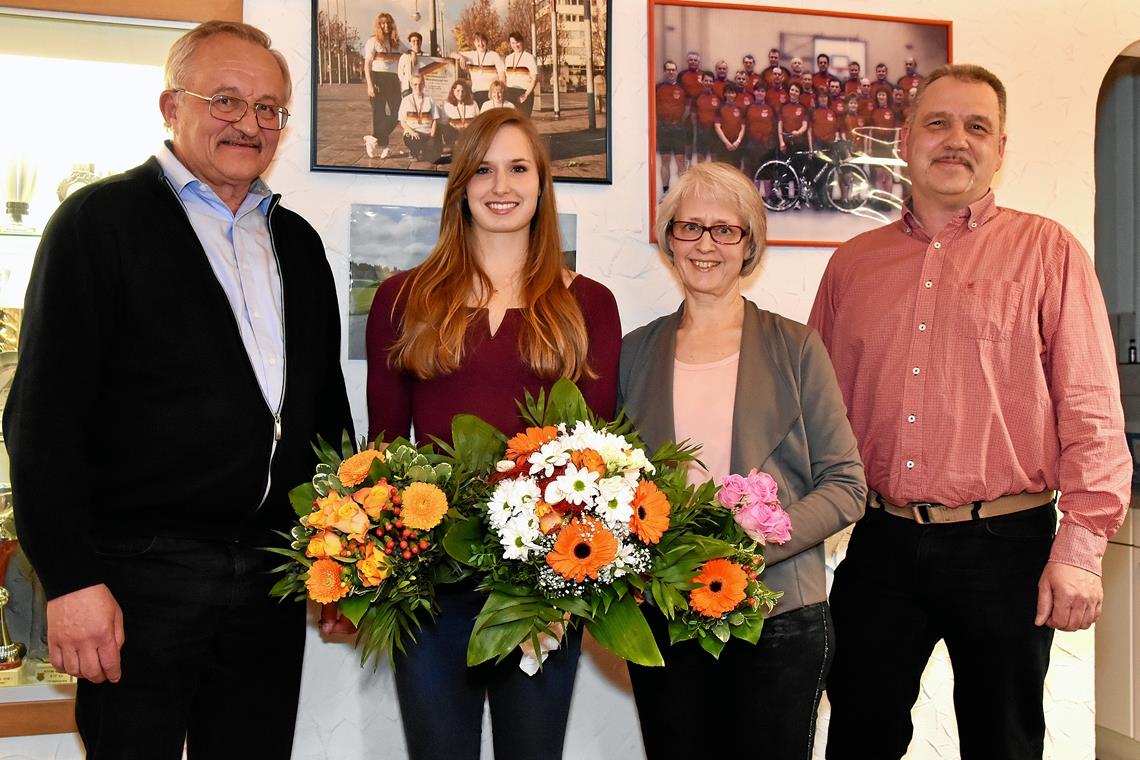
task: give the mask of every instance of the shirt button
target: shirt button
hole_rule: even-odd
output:
[[[252,313],[253,318],[257,319],[261,319],[261,315],[258,310],[254,310]]]
[[[905,465],[908,470],[914,468],[914,462],[911,460],[907,460],[905,464]]]
[[[933,283],[930,279],[924,282],[924,287],[928,289],[933,287]]]
[[[919,375],[920,373],[920,368],[918,367],[914,367],[911,372],[915,375]]]
[[[933,247],[936,249],[940,249],[942,246],[941,242],[937,241],[933,243]]]
[[[916,416],[912,414],[908,415],[907,419],[908,423],[914,423],[916,420]]]
[[[925,332],[927,328],[926,324],[924,323],[920,323],[917,329],[921,332]]]
[[[969,224],[969,228],[973,229],[977,227],[977,222],[973,221],[972,220]]]
[[[267,363],[271,366],[275,366],[276,364],[276,358],[271,356],[267,359]]]

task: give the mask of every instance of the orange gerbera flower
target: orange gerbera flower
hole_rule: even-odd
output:
[[[366,449],[344,460],[338,469],[337,477],[345,487],[350,487],[358,484],[366,478],[374,459],[384,460],[384,453],[375,449]]]
[[[570,455],[572,463],[580,469],[586,469],[596,473],[600,476],[604,477],[606,473],[605,463],[600,453],[592,449],[587,448],[585,449],[572,451]]]
[[[690,592],[690,601],[694,610],[707,617],[716,618],[734,610],[745,598],[748,578],[741,566],[726,559],[718,558],[707,562],[702,566],[700,574],[693,578],[693,583],[701,584]]]
[[[541,446],[557,437],[558,433],[557,428],[552,426],[540,427],[529,427],[523,432],[517,434],[508,441],[506,454],[507,458],[517,461],[524,459],[532,453],[538,451]]]
[[[633,512],[630,521],[630,530],[644,542],[650,544],[657,544],[670,524],[670,506],[665,496],[652,481],[642,480],[638,485],[632,502]]]
[[[433,484],[416,482],[406,487],[402,493],[401,516],[405,525],[409,528],[419,530],[428,530],[437,526],[442,520],[448,509],[447,499],[443,491]]]
[[[551,551],[547,555],[546,560],[549,566],[564,578],[582,582],[587,576],[596,579],[600,570],[617,557],[618,543],[616,537],[606,528],[601,520],[589,516],[573,520],[562,528]]]
[[[306,586],[310,597],[317,603],[326,604],[335,602],[347,595],[349,588],[347,583],[343,580],[341,564],[331,559],[317,559],[310,568]]]

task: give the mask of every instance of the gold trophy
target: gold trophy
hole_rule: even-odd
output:
[[[27,653],[26,644],[11,641],[5,618],[5,609],[9,601],[10,595],[8,589],[1,585],[0,586],[0,671],[12,670],[21,666]],[[0,584],[4,582],[10,559],[18,545],[11,528],[12,521],[11,490],[7,488],[0,490]]]

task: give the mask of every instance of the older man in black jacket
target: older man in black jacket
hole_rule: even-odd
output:
[[[3,422],[11,459],[18,532],[47,592],[49,649],[54,666],[79,677],[76,718],[89,758],[179,759],[186,744],[190,758],[289,758],[305,636],[303,605],[270,601],[272,556],[259,550],[293,519],[286,491],[310,477],[315,460],[309,443],[319,434],[336,440],[351,423],[339,359],[340,324],[335,289],[319,236],[302,218],[281,207],[260,177],[272,159],[286,121],[290,86],[287,64],[261,31],[243,24],[209,22],[184,35],[171,49],[160,106],[173,138],[142,166],[81,190],[62,204],[45,229],[27,294],[20,361]]]

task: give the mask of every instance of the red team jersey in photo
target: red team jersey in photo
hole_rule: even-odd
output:
[[[676,124],[682,122],[687,101],[687,97],[682,86],[678,83],[661,82],[656,89],[656,115],[659,122],[669,124]]]
[[[696,103],[696,120],[698,125],[702,127],[712,127],[716,120],[718,110],[722,104],[721,99],[711,92],[707,93],[702,92],[697,98]]]
[[[688,98],[695,98],[700,95],[703,90],[703,86],[701,80],[705,72],[698,70],[686,69],[679,74],[678,79]]]
[[[778,111],[787,101],[787,90],[782,88],[769,87],[766,92],[765,100],[774,110]]]
[[[802,104],[796,103],[785,103],[780,109],[780,116],[781,128],[786,133],[796,132],[804,123],[807,117],[806,109]]]
[[[749,143],[758,144],[768,147],[773,147],[776,143],[776,128],[775,111],[768,103],[761,101],[753,104],[745,113],[746,139]]]
[[[839,128],[839,121],[834,112],[826,108],[816,108],[812,113],[811,130],[815,143],[832,144],[836,138]]]
[[[721,130],[725,138],[730,142],[735,142],[739,136],[744,123],[744,113],[742,109],[734,104],[728,104],[721,107],[716,117],[716,123],[721,124]]]

